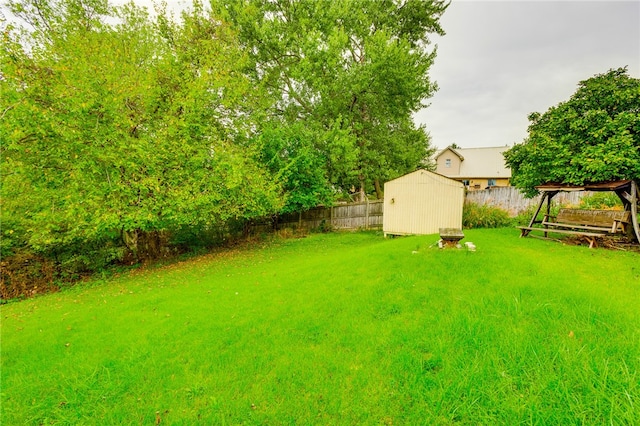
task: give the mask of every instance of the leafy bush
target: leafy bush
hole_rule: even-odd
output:
[[[0,264],[0,298],[5,300],[23,297],[29,297],[37,294],[55,291],[61,287],[97,272],[103,271],[124,259],[126,250],[116,238],[105,239],[92,241],[70,240],[65,244],[61,244],[46,250],[37,251],[17,241],[12,247],[3,254]]]
[[[323,219],[320,224],[314,231],[322,233],[326,233],[334,231],[334,228],[330,222],[328,222],[324,219]]]
[[[583,197],[580,202],[579,209],[622,209],[623,207],[622,203],[620,199],[615,193],[609,192],[597,192],[592,195]]]
[[[521,212],[516,216],[512,218],[512,222],[514,226],[523,226],[528,225],[534,213],[537,208],[537,203],[530,206],[525,210]],[[566,207],[565,205],[561,205],[556,203],[552,203],[550,211],[550,215],[556,216],[561,208]],[[536,218],[541,221],[546,213],[546,203],[538,214]]]
[[[506,211],[499,208],[486,205],[480,205],[473,203],[465,203],[463,210],[463,228],[467,229],[476,228],[491,228],[506,227],[512,225],[512,220]]]
[[[9,215],[3,214],[0,220],[1,225],[0,242],[0,259],[5,259],[10,256],[23,249],[27,246],[26,232],[23,225],[13,217]]]
[[[182,253],[191,252],[202,252],[214,247],[222,245],[225,240],[225,230],[221,227],[202,225],[185,226],[185,225],[171,232],[169,241],[169,245],[177,251]]]

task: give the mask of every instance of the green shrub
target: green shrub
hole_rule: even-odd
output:
[[[203,252],[214,247],[222,245],[225,240],[225,231],[222,227],[218,227],[202,225],[196,225],[192,226],[183,226],[175,230],[170,233],[169,244],[171,247],[182,253],[191,252]]]
[[[323,233],[333,232],[334,229],[331,223],[326,221],[327,220],[323,219],[322,220],[319,226],[312,231],[316,232]]]
[[[72,240],[64,244],[60,244],[47,250],[37,251],[29,247],[23,242],[17,239],[12,242],[11,250],[4,253],[0,262],[0,299],[5,300],[23,297],[27,297],[56,290],[82,278],[98,272],[103,271],[122,260],[125,254],[125,249],[115,237],[92,241],[84,240]]]
[[[538,206],[536,202],[536,204],[530,206],[525,210],[521,212],[516,216],[512,218],[512,222],[514,226],[524,226],[528,225],[534,213]],[[556,203],[552,203],[550,211],[550,215],[557,216],[560,208],[567,207],[564,205],[560,205]],[[546,212],[546,203],[540,211],[537,216],[537,220],[542,220]]]
[[[20,222],[15,220],[9,216],[3,216],[0,221],[0,259],[4,259],[19,251],[27,246],[25,229]]]
[[[485,205],[480,205],[473,203],[465,203],[463,210],[463,228],[467,229],[476,228],[493,228],[506,227],[512,225],[512,220],[506,211],[499,208]]]
[[[613,209],[617,208],[622,209],[623,205],[619,197],[615,193],[609,192],[599,192],[592,195],[583,197],[580,202],[579,209]]]

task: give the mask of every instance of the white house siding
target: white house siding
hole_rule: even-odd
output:
[[[385,235],[433,234],[438,233],[440,228],[462,228],[462,212],[464,201],[464,187],[462,183],[425,170],[419,170],[388,182],[384,186],[384,205],[383,230]]]

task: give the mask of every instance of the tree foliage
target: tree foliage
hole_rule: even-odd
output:
[[[188,224],[215,225],[231,219],[260,217],[277,210],[281,204],[280,188],[258,162],[259,152],[234,143],[239,133],[252,126],[247,110],[255,92],[237,68],[247,61],[232,30],[197,7],[183,17],[182,26],[164,19],[155,24],[145,11],[131,4],[114,9],[101,1],[28,1],[13,4],[14,13],[29,18],[35,30],[28,32],[6,31],[0,58],[4,80],[0,81],[2,157],[2,190],[4,223],[19,222],[29,246],[43,252],[69,245],[120,238],[136,253],[140,238],[149,233],[159,233]]]
[[[436,53],[427,49],[430,33],[443,33],[437,21],[447,5],[441,0],[344,0],[332,3],[312,0],[213,0],[210,9],[197,0],[176,20],[160,7],[152,14],[133,2],[115,7],[106,0],[7,0],[7,10],[25,24],[3,21],[0,38],[0,184],[3,256],[20,251],[23,255],[94,270],[126,255],[138,260],[157,255],[172,235],[183,243],[195,235],[283,212],[302,210],[333,201],[339,192],[380,189],[380,182],[416,169],[432,151],[426,130],[413,124],[412,115],[437,88],[427,75]]]
[[[325,170],[326,160],[321,152],[317,149],[316,133],[299,124],[295,123],[289,126],[264,127],[253,143],[260,148],[261,161],[278,181],[281,182],[283,191],[286,195],[286,202],[280,212],[285,213],[305,211],[322,204],[331,203],[333,199],[333,193],[327,180]]]
[[[213,1],[211,6],[236,27],[241,41],[246,47],[252,62],[247,70],[254,80],[271,94],[273,101],[272,114],[287,124],[301,122],[318,133],[316,148],[327,161],[327,180],[336,188],[347,192],[352,186],[363,192],[373,184],[416,169],[431,152],[428,136],[424,128],[415,126],[411,115],[424,106],[423,102],[432,95],[437,86],[429,80],[428,71],[435,57],[435,51],[428,51],[429,33],[444,34],[437,21],[447,6],[443,1],[433,0],[381,1],[349,0],[322,2],[314,0],[253,0]],[[353,156],[341,159],[347,167],[336,168],[332,159],[335,150],[352,152]]]
[[[543,114],[533,113],[529,116],[530,124],[528,138],[504,153],[506,162],[512,171],[512,183],[530,196],[537,194],[534,186],[549,182],[581,185],[585,183],[621,179],[631,179],[640,180],[640,79],[630,77],[626,68],[618,68],[580,82],[577,92],[568,100],[553,107]]]

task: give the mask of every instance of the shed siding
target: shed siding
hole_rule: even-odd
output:
[[[418,171],[389,182],[385,183],[385,194],[383,224],[384,234],[404,235],[411,234],[429,234],[438,233],[440,228],[462,228],[462,210],[464,202],[464,188],[462,184],[451,179],[423,170]]]

